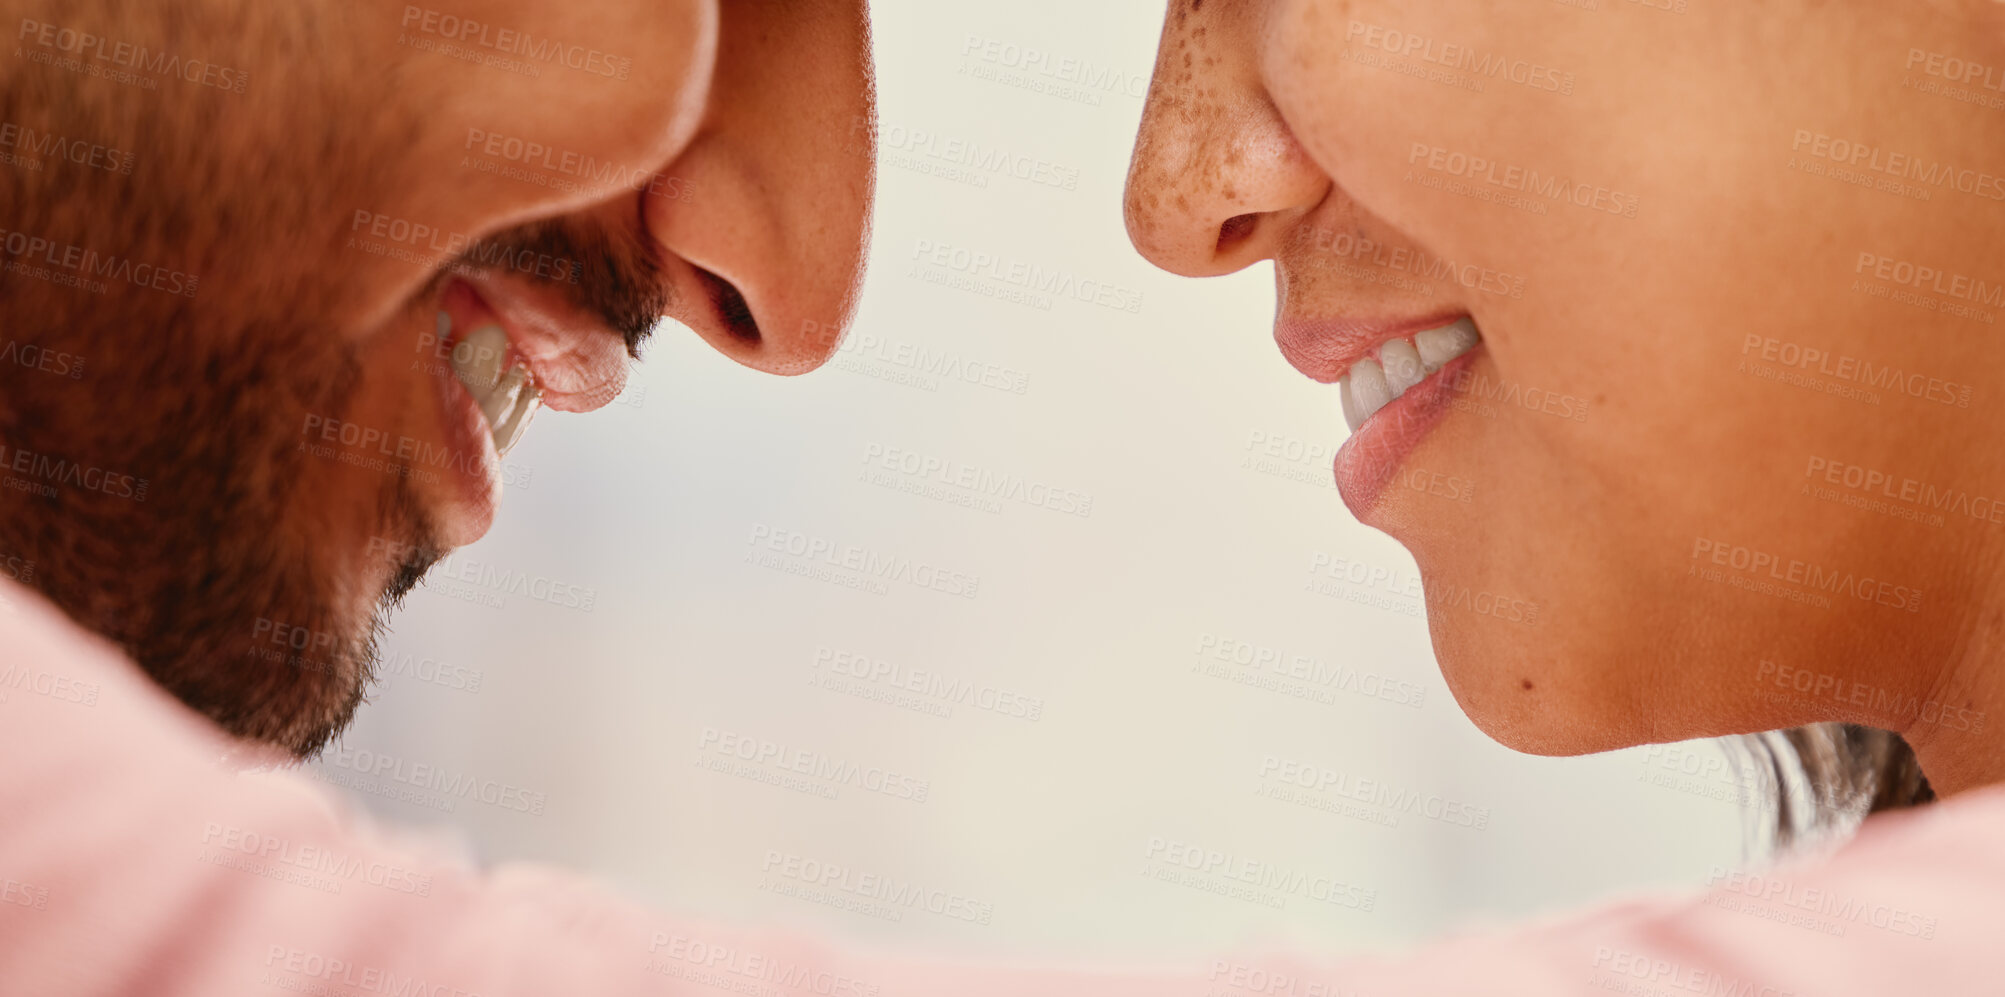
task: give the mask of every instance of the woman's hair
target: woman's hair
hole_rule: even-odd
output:
[[[1786,848],[1803,839],[1849,830],[1871,813],[1912,807],[1932,802],[1936,797],[1913,752],[1901,734],[1852,723],[1821,723],[1741,738],[1741,743],[1753,760],[1757,785],[1771,790],[1776,814],[1774,838],[1777,849]]]

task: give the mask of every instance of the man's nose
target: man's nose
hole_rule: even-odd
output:
[[[1294,222],[1320,204],[1332,182],[1297,143],[1268,96],[1260,77],[1256,4],[1217,4],[1191,9],[1175,3],[1167,21],[1130,168],[1124,203],[1127,230],[1136,249],[1157,266],[1183,276],[1209,276],[1232,272],[1277,253]]]

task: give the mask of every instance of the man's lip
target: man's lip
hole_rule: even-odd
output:
[[[1373,355],[1380,345],[1395,339],[1408,338],[1420,332],[1448,325],[1468,316],[1467,311],[1447,310],[1418,316],[1391,318],[1350,317],[1316,319],[1282,316],[1277,318],[1274,335],[1277,345],[1290,364],[1313,380],[1327,384],[1338,382],[1358,362]]]
[[[441,456],[428,462],[428,469],[435,470],[447,480],[442,491],[432,493],[435,504],[430,510],[438,546],[448,550],[475,542],[489,530],[498,510],[503,484],[500,457],[494,445],[491,430],[477,403],[447,361],[428,365],[434,384],[444,448]],[[441,353],[450,354],[451,342],[439,344]]]
[[[457,276],[449,281],[440,306],[453,318],[452,338],[464,337],[473,327],[461,328],[461,316],[491,314],[508,336],[512,353],[526,364],[541,395],[541,405],[558,411],[589,412],[612,402],[623,389],[629,368],[625,339],[597,318],[576,307],[558,289],[504,274]]]

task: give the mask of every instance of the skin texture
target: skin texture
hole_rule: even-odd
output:
[[[1904,732],[1941,793],[2000,780],[2000,524],[1901,495],[1905,482],[1986,499],[2004,494],[2005,308],[1883,277],[1880,256],[1996,284],[2005,281],[2005,185],[2005,124],[1998,110],[1914,87],[1949,82],[1928,69],[1930,52],[2005,67],[1998,5],[1980,2],[1699,4],[1679,13],[1623,0],[1587,10],[1565,5],[1369,0],[1175,0],[1170,9],[1126,191],[1126,220],[1135,246],[1160,267],[1189,276],[1217,275],[1273,260],[1279,323],[1472,315],[1486,342],[1470,362],[1472,383],[1571,398],[1563,413],[1467,391],[1406,462],[1474,484],[1473,503],[1393,487],[1357,514],[1414,554],[1429,592],[1429,627],[1441,669],[1463,709],[1487,734],[1518,750],[1557,755],[1843,719]],[[1978,193],[1927,183],[1927,200],[1839,180],[1824,135],[1954,168]],[[1341,254],[1358,239],[1512,274],[1521,293],[1470,287]],[[1510,166],[1607,190],[1605,205],[1572,203],[1511,186]],[[1921,397],[1836,372],[1843,357],[1923,375]],[[1506,620],[1439,596],[1478,592],[1537,606],[1536,622]],[[1906,590],[1833,595],[1803,581],[1809,568]],[[1464,59],[1505,61],[1473,87],[1430,77]],[[1862,488],[1824,479],[1832,464],[1883,474],[1893,483]],[[1895,288],[1990,314],[1988,322],[1892,298]],[[1770,343],[1826,351],[1830,364],[1789,365]],[[1735,547],[1776,557],[1778,566],[1735,568]],[[1822,604],[1737,586],[1736,579],[1827,599]],[[1871,183],[1892,178],[1869,156],[1851,169]],[[1499,163],[1473,174],[1432,150]],[[1820,495],[1882,502],[1880,511]]]
[[[457,453],[442,414],[438,360],[426,348],[451,272],[495,273],[586,316],[555,343],[590,376],[545,407],[578,413],[610,402],[658,316],[674,317],[732,359],[778,375],[808,372],[829,357],[850,314],[860,276],[875,172],[868,137],[875,107],[862,0],[595,0],[555,5],[519,0],[457,0],[450,8],[323,1],[202,0],[173,7],[31,0],[3,5],[23,50],[60,58],[29,21],[214,64],[245,74],[242,91],[155,74],[149,87],[21,58],[0,67],[0,121],[129,154],[129,172],[49,162],[0,172],[0,228],[197,277],[192,296],[113,280],[97,293],[11,270],[0,276],[4,340],[72,363],[0,365],[0,438],[9,484],[0,490],[0,560],[83,625],[119,644],[165,686],[232,732],[308,756],[345,725],[367,690],[381,615],[442,554],[485,533],[493,510],[459,479],[394,448],[309,449],[312,427],[338,418],[425,453]],[[461,51],[494,58],[496,32],[560,43],[584,65],[544,61],[523,72],[443,54],[448,23],[489,26],[459,39]],[[597,173],[538,168],[488,153],[476,132],[517,139],[615,169]],[[358,216],[424,223],[460,241],[423,240],[419,253],[385,253]],[[566,262],[543,269],[485,266],[497,248]],[[48,458],[107,473],[65,482]]]

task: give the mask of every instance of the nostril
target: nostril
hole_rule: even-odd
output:
[[[698,267],[696,271],[699,279],[709,290],[712,302],[729,334],[748,343],[757,344],[761,339],[761,333],[748,303],[740,291],[732,284],[720,276]]]
[[[1215,251],[1220,254],[1228,253],[1251,236],[1258,223],[1258,215],[1249,213],[1233,216],[1220,225]]]

